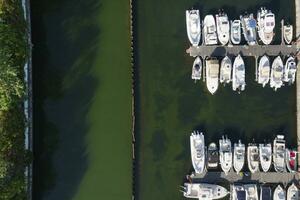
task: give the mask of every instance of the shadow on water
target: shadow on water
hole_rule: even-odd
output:
[[[34,152],[33,199],[58,199],[66,200],[70,199],[74,196],[88,166],[86,151],[85,137],[89,128],[86,122],[86,116],[90,106],[94,93],[95,88],[99,81],[89,75],[89,71],[94,61],[98,47],[99,30],[96,19],[100,5],[99,0],[81,0],[75,2],[71,0],[34,0],[31,2],[32,10],[33,55],[34,105]]]

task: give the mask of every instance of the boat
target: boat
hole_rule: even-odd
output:
[[[245,184],[244,186],[246,193],[246,200],[258,200],[258,193],[257,186],[254,184]]]
[[[295,80],[297,68],[296,62],[294,57],[290,56],[289,56],[285,64],[284,71],[284,81],[291,85],[292,84],[296,81]]]
[[[264,88],[265,86],[269,81],[270,77],[271,66],[270,68],[270,62],[268,56],[264,55],[263,58],[262,56],[259,62],[258,71],[258,83],[262,85]]]
[[[216,143],[210,143],[208,147],[207,154],[208,154],[207,157],[207,167],[210,169],[216,169],[218,166],[219,160],[219,156],[218,149]]]
[[[233,20],[235,21],[231,22],[231,42],[236,45],[239,44],[240,44],[241,40],[241,21],[239,20]]]
[[[270,200],[274,199],[272,197],[272,191],[270,187],[268,186],[260,186],[260,200]]]
[[[293,182],[288,188],[287,193],[287,200],[298,200],[299,198],[299,191],[297,187]]]
[[[212,94],[213,94],[217,91],[218,87],[219,79],[219,62],[217,58],[209,58],[207,59],[206,60],[206,83],[208,91]]]
[[[234,148],[233,161],[233,166],[236,172],[238,173],[243,169],[245,160],[245,145],[241,143],[240,139],[239,142],[234,144]]]
[[[205,45],[215,45],[219,42],[217,40],[216,25],[215,20],[213,16],[214,15],[206,15],[204,19],[204,37],[204,41]]]
[[[267,172],[270,168],[272,163],[272,147],[270,143],[266,144],[259,144],[259,155],[261,167],[263,171],[263,172]]]
[[[201,36],[201,32],[200,17],[199,10],[186,10],[186,19],[187,33],[190,43],[194,46],[198,46],[198,45],[200,41]]]
[[[191,158],[195,173],[199,174],[203,173],[205,166],[205,147],[204,136],[202,132],[195,131],[191,134],[190,138],[191,154]]]
[[[197,57],[194,62],[193,64],[192,71],[192,76],[191,78],[196,81],[201,79],[202,66],[202,62],[200,58],[201,57]]]
[[[220,13],[216,15],[216,19],[217,33],[219,42],[223,45],[226,45],[229,41],[229,35],[230,27],[228,17],[226,13],[222,12],[220,12]]]
[[[223,58],[221,62],[220,75],[220,83],[224,83],[225,84],[230,82],[231,80],[232,63],[230,58],[227,56]]]
[[[251,173],[255,173],[259,171],[259,152],[258,147],[254,144],[249,144],[247,148],[247,155],[248,167]]]
[[[267,45],[271,44],[272,41],[274,37],[275,20],[275,16],[273,12],[272,14],[272,11],[265,8],[262,8],[258,11],[257,16],[257,21],[258,33],[259,37],[263,43],[263,44]]]
[[[273,147],[273,161],[274,167],[276,172],[284,172],[286,171],[285,162],[286,149],[285,144],[284,136],[282,135],[277,135],[275,139],[274,138]]]
[[[245,14],[243,17],[241,14],[240,18],[242,26],[243,32],[244,37],[248,44],[251,45],[255,45],[256,43],[256,19],[255,21],[254,17],[252,13],[250,14]]]
[[[232,81],[232,88],[234,91],[238,90],[240,92],[245,90],[245,65],[243,59],[239,54],[235,59],[233,64]]]
[[[229,193],[227,189],[221,186],[212,184],[200,183],[184,183],[183,189],[182,193],[183,192],[184,197],[189,198],[197,199],[202,200],[211,200],[220,199],[226,197]]]
[[[232,155],[231,142],[226,136],[226,139],[223,135],[222,139],[219,140],[219,148],[220,164],[222,169],[227,175],[232,166]]]
[[[282,186],[278,185],[274,191],[273,196],[273,200],[285,200],[286,198],[286,193],[284,189],[283,190]]]
[[[283,36],[286,44],[291,44],[293,37],[293,26],[291,25],[284,25],[283,28]]]
[[[270,80],[270,87],[273,88],[274,88],[275,92],[278,88],[282,87],[283,83],[283,73],[284,67],[283,69],[283,64],[282,60],[280,56],[277,56],[274,60],[272,66]]]
[[[289,172],[295,173],[297,170],[297,151],[294,150],[286,149],[286,165]]]
[[[243,185],[235,184],[232,187],[232,200],[246,200],[246,193],[245,189]]]

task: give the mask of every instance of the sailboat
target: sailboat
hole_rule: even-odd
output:
[[[202,132],[195,131],[191,134],[190,138],[191,152],[191,158],[194,169],[197,174],[199,174],[203,173],[205,166],[205,149],[204,136]]]
[[[243,169],[245,160],[245,145],[241,143],[240,139],[239,142],[234,144],[234,149],[233,164],[235,171],[238,173]]]
[[[186,10],[186,19],[187,33],[190,43],[194,46],[198,46],[199,42],[200,42],[201,34],[200,17],[199,10]]]

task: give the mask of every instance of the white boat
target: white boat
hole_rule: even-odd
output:
[[[246,193],[245,189],[243,185],[235,184],[236,185],[232,185],[232,198],[230,199],[235,200],[245,200],[246,198]]]
[[[208,91],[212,94],[213,94],[217,91],[218,87],[219,79],[219,62],[217,58],[208,58],[205,60],[206,64],[206,83]]]
[[[245,79],[245,65],[243,59],[239,54],[235,59],[233,64],[232,81],[232,88],[234,91],[238,90],[240,92],[245,90],[245,84],[246,86]]]
[[[189,198],[197,199],[202,200],[211,200],[220,199],[225,197],[229,194],[227,189],[221,186],[212,184],[200,183],[184,183],[183,189],[182,193],[183,192],[184,197]]]
[[[255,45],[256,43],[256,20],[254,18],[252,13],[250,14],[245,14],[243,17],[241,14],[240,18],[242,26],[243,32],[243,36],[244,34],[245,39],[249,45]]]
[[[259,153],[260,163],[263,171],[266,172],[270,169],[272,162],[272,147],[270,143],[266,144],[259,144]]]
[[[270,62],[268,56],[264,55],[263,58],[262,56],[259,62],[258,71],[258,82],[260,85],[261,83],[264,88],[265,86],[269,81],[270,77],[271,66],[270,68]]]
[[[282,60],[280,56],[277,56],[274,60],[272,66],[270,80],[270,86],[272,89],[273,87],[275,91],[279,88],[283,86],[283,78],[284,72],[283,74],[284,69]]]
[[[285,200],[286,198],[286,193],[284,189],[279,185],[278,185],[275,190],[273,194],[273,200]]]
[[[201,57],[197,57],[194,61],[192,69],[192,74],[191,78],[196,81],[201,79],[202,66],[202,62],[200,58]]]
[[[258,34],[261,40],[265,45],[269,45],[272,41],[274,37],[275,20],[275,16],[273,12],[270,10],[265,9],[267,8],[262,8],[258,11],[257,16],[257,20]]]
[[[257,186],[254,184],[245,184],[244,187],[246,191],[246,200],[258,200],[258,193]]]
[[[199,42],[200,42],[201,34],[200,17],[199,10],[186,10],[186,19],[187,33],[190,43],[194,46],[198,46]]]
[[[203,24],[204,30],[204,41],[205,45],[216,45],[218,43],[217,40],[216,25],[215,20],[213,16],[214,15],[206,15],[204,19],[204,26]]]
[[[219,156],[218,149],[216,143],[210,143],[208,147],[207,154],[207,167],[210,169],[216,169],[218,166],[219,160]]]
[[[224,174],[228,174],[232,166],[232,156],[231,141],[226,137],[225,139],[223,135],[222,139],[219,140],[219,149],[220,163],[222,170],[226,173]]]
[[[205,146],[204,137],[203,133],[199,133],[198,131],[193,131],[190,137],[191,154],[191,158],[194,169],[197,174],[199,174],[203,173],[205,166]]]
[[[270,187],[268,186],[261,186],[260,189],[260,200],[270,200],[274,199],[272,197],[272,191]]]
[[[228,17],[226,13],[222,12],[220,12],[220,13],[216,15],[216,21],[217,29],[218,39],[222,45],[226,45],[229,41],[229,35],[230,27]]]
[[[234,144],[234,148],[233,161],[233,166],[236,172],[238,173],[243,169],[245,160],[245,145],[241,143],[240,139],[239,142]]]
[[[232,63],[230,58],[227,56],[223,58],[221,62],[220,75],[220,83],[224,83],[225,84],[230,82],[231,80]]]
[[[284,39],[287,44],[291,44],[293,37],[293,26],[291,25],[284,25],[283,28],[283,33]]]
[[[284,71],[284,81],[290,83],[288,84],[293,84],[295,81],[296,74],[297,68],[296,62],[294,57],[290,56],[289,56],[285,64]]]
[[[274,138],[273,147],[273,161],[274,167],[276,172],[284,172],[286,171],[286,167],[285,160],[286,150],[284,136],[282,135],[277,135],[275,139]]]
[[[287,192],[287,200],[298,200],[299,198],[299,191],[297,187],[293,182],[292,185],[289,186]]]
[[[286,149],[286,165],[289,172],[295,173],[297,170],[297,152],[294,150]]]
[[[255,173],[259,171],[259,152],[258,147],[254,144],[249,144],[247,148],[247,155],[248,167],[251,173]]]
[[[241,21],[239,20],[233,20],[235,21],[231,22],[231,39],[232,43],[238,45],[236,44],[240,44],[241,40]]]

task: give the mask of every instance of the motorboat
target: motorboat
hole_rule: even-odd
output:
[[[286,193],[284,189],[283,189],[281,185],[278,185],[274,191],[273,196],[273,200],[285,200],[286,198]]]
[[[232,88],[235,92],[237,90],[240,92],[245,90],[245,84],[246,86],[245,79],[245,65],[242,57],[240,56],[242,55],[238,55],[235,59],[233,64],[232,81]]]
[[[231,42],[236,45],[239,44],[240,44],[241,40],[241,21],[239,20],[233,20],[235,21],[231,22]]]
[[[286,172],[286,164],[285,162],[286,150],[284,136],[282,135],[277,135],[275,139],[274,138],[273,147],[273,161],[274,167],[276,172]]]
[[[258,192],[256,184],[245,184],[244,186],[246,193],[246,200],[258,200]]]
[[[246,200],[246,193],[245,189],[243,185],[235,184],[233,185],[232,186],[232,200]]]
[[[275,91],[279,88],[283,86],[283,79],[284,71],[283,62],[280,56],[277,56],[274,60],[272,66],[270,80],[270,86],[272,89],[273,87]]]
[[[256,43],[256,19],[255,21],[254,17],[252,13],[250,14],[245,14],[243,17],[241,14],[240,18],[242,26],[243,32],[244,37],[248,44],[251,45],[255,45]]]
[[[201,34],[201,26],[199,10],[186,10],[186,19],[187,33],[190,43],[194,46],[198,46],[199,42],[200,42]]]
[[[206,64],[206,83],[208,91],[212,94],[215,94],[216,90],[217,92],[219,81],[219,62],[217,58],[215,58],[211,57],[213,58],[208,58],[205,60]]]
[[[266,143],[268,144],[259,144],[259,155],[261,167],[263,171],[263,172],[267,172],[270,168],[272,163],[272,147],[270,143]]]
[[[228,17],[226,13],[222,12],[220,12],[220,13],[216,15],[216,23],[217,29],[218,39],[222,45],[226,45],[229,41],[230,36],[229,35],[230,27]]]
[[[258,11],[257,16],[257,20],[258,34],[263,44],[267,45],[271,44],[275,34],[274,35],[275,21],[275,16],[273,12],[272,14],[272,11],[265,8],[262,8]]]
[[[227,175],[232,166],[232,155],[231,142],[226,136],[226,139],[223,135],[222,139],[219,140],[219,148],[220,164],[222,169]]]
[[[245,160],[245,145],[241,143],[240,139],[239,142],[234,144],[234,149],[233,160],[233,164],[234,170],[238,173],[243,169]]]
[[[255,173],[259,171],[259,151],[257,145],[253,144],[249,144],[247,148],[247,155],[248,167],[251,173]]]
[[[287,200],[298,200],[299,198],[299,191],[297,187],[293,182],[288,188],[287,191]]]
[[[221,62],[220,75],[220,83],[224,83],[225,84],[230,82],[231,80],[232,63],[230,58],[227,56],[223,58]]]
[[[272,191],[270,187],[268,186],[260,186],[260,200],[270,200],[274,199],[272,197]]]
[[[297,171],[297,151],[288,149],[286,149],[286,164],[288,171],[293,173]]]
[[[202,67],[202,62],[200,58],[201,57],[196,57],[196,59],[194,61],[192,69],[192,76],[191,78],[196,81],[201,79]]]
[[[184,197],[189,198],[191,198],[201,200],[211,200],[220,199],[226,197],[229,193],[227,189],[221,186],[212,184],[200,183],[184,183],[184,186],[182,187],[183,191],[182,190]]]
[[[191,158],[195,173],[199,174],[203,173],[203,172],[205,168],[205,147],[204,136],[202,132],[195,131],[191,134],[190,138],[191,154]]]
[[[204,44],[207,45],[216,45],[218,43],[217,38],[216,26],[215,19],[213,15],[206,15],[204,19],[204,26],[203,24],[204,30]]]
[[[270,72],[271,70],[269,58],[269,57],[265,55],[262,57],[261,58],[259,62],[258,71],[258,83],[262,85],[264,88],[265,86],[269,81],[270,77]]]
[[[293,26],[291,25],[284,25],[283,28],[283,36],[286,44],[291,44],[291,43],[293,39]]]
[[[216,169],[218,166],[219,160],[219,156],[218,149],[216,143],[210,143],[208,147],[207,154],[207,167],[210,169]]]
[[[285,64],[284,71],[284,81],[291,85],[292,84],[296,81],[295,80],[297,68],[296,62],[294,57],[290,56],[289,56]]]

